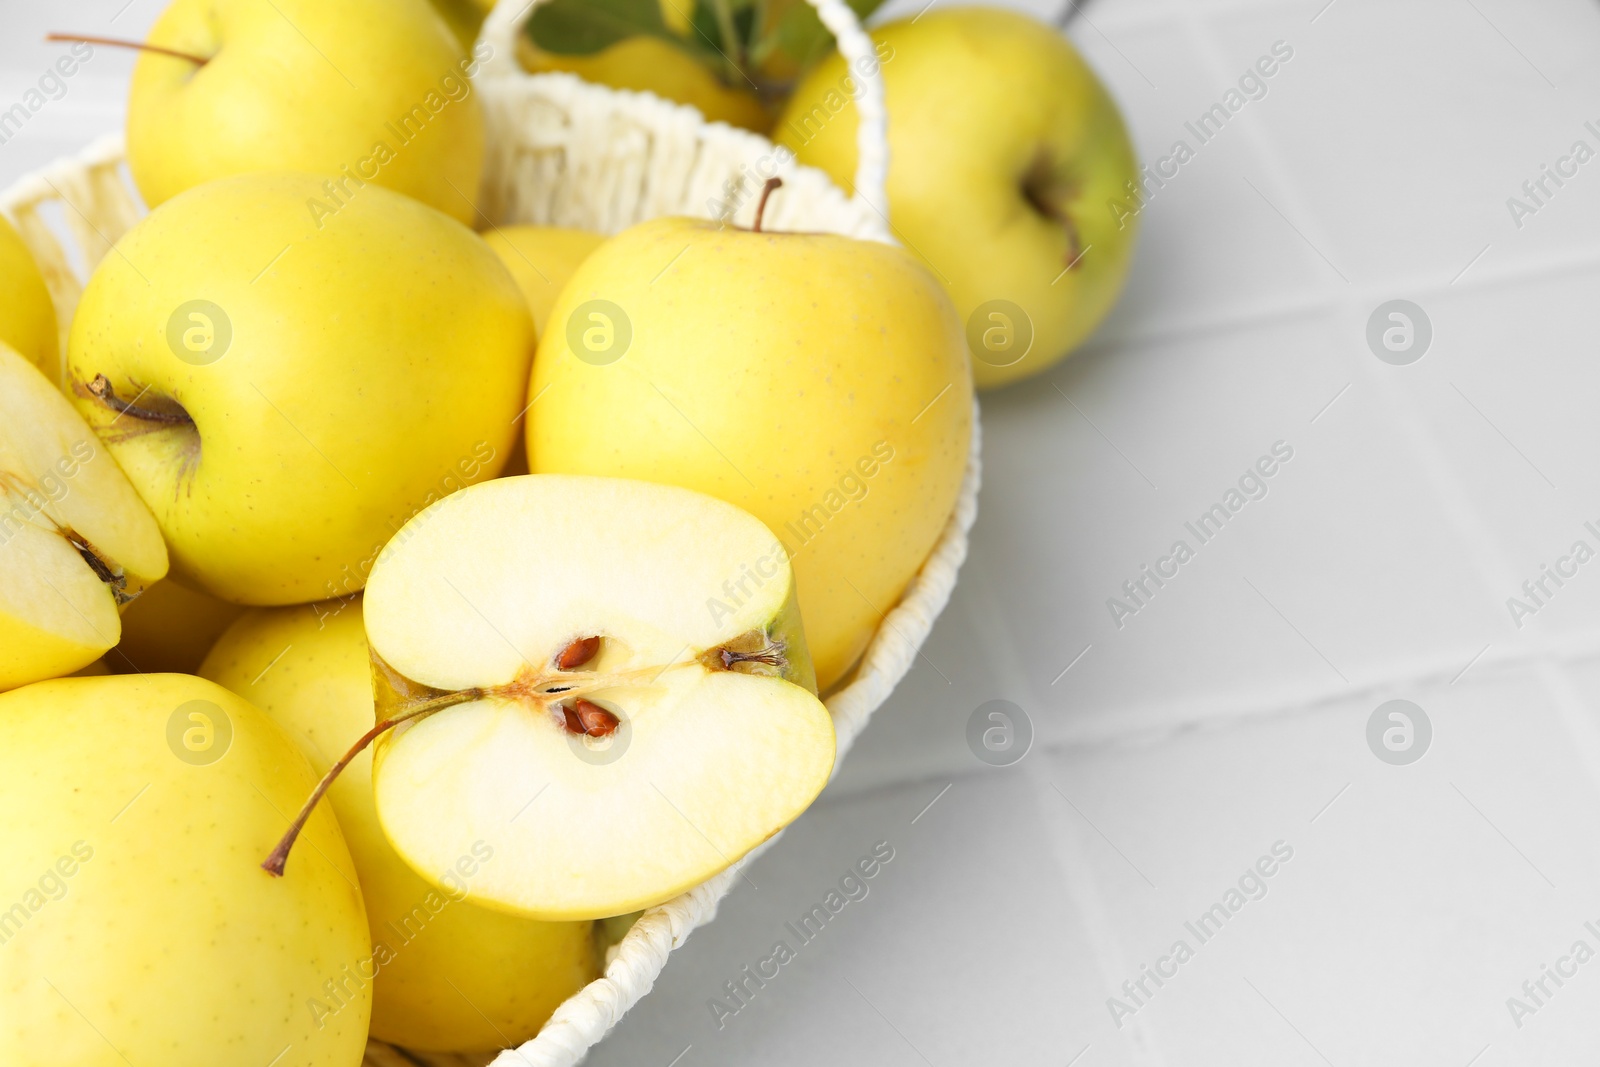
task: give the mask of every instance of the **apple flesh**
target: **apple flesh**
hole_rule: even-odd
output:
[[[474,865],[492,866],[504,857],[485,848],[463,855],[469,873],[452,867],[449,888],[436,889],[411,870],[384,838],[373,802],[371,755],[364,752],[349,764],[327,794],[351,853],[364,896],[377,966],[373,985],[372,1034],[381,1040],[419,1050],[483,1050],[518,1044],[533,1037],[559,1004],[599,974],[601,950],[592,923],[541,923],[459,900],[459,888],[475,881]],[[374,723],[372,669],[363,624],[361,598],[292,607],[252,609],[225,631],[199,672],[259,706],[297,742],[320,775]]]
[[[118,642],[121,632],[118,609],[166,573],[168,559],[156,522],[92,430],[37,367],[0,342],[0,575],[0,690],[67,674],[87,665]]]
[[[333,816],[320,812],[309,821],[304,861],[286,879],[272,880],[255,865],[315,778],[305,758],[283,732],[243,699],[207,681],[178,674],[48,680],[0,695],[0,845],[7,879],[0,921],[0,990],[4,999],[0,1062],[10,1067],[83,1067],[263,1065],[278,1067],[357,1067],[365,1046],[372,984],[359,978],[372,951],[355,872]]]
[[[431,881],[481,840],[496,852],[468,888],[469,900],[533,918],[570,921],[613,916],[658,904],[725,869],[798,816],[826,784],[836,751],[831,718],[817,697],[786,558],[770,531],[738,508],[683,489],[614,479],[534,475],[483,482],[438,503],[403,528],[374,568],[364,604],[380,719],[406,721],[377,740],[373,790],[379,819],[399,855]]]
[[[1138,217],[1119,217],[1107,204],[1129,200],[1129,183],[1139,181],[1137,160],[1116,103],[1070,42],[1052,27],[1020,13],[973,7],[934,11],[874,28],[888,111],[888,215],[897,234],[948,286],[972,347],[974,375],[979,388],[993,388],[1039,372],[1061,360],[1090,334],[1112,307],[1130,269]],[[775,141],[794,150],[800,163],[822,168],[845,189],[852,189],[857,162],[855,104],[838,89],[852,76],[837,52],[812,70],[798,86],[776,128]]]

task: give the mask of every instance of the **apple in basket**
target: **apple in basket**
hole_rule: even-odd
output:
[[[0,576],[0,690],[70,673],[90,663],[120,640],[119,610],[167,572],[168,556],[154,518],[93,432],[49,379],[30,361],[0,341]]]
[[[371,990],[345,978],[371,951],[361,892],[340,830],[330,812],[318,812],[305,827],[305,862],[293,880],[271,880],[251,862],[276,836],[315,778],[305,758],[283,731],[252,705],[211,682],[182,674],[44,680],[0,695],[0,843],[7,883],[0,920],[0,1062],[10,1067],[234,1066],[355,1067],[366,1043]],[[336,982],[343,986],[338,1009],[316,1017],[307,1002],[327,1000]]]
[[[7,294],[0,304],[0,342],[10,346],[31,361],[53,380],[58,375],[60,345],[54,308],[42,274],[31,253],[18,233],[4,217],[0,215],[0,292]]]
[[[603,943],[594,922],[543,923],[473,903],[463,898],[482,871],[508,858],[485,840],[455,857],[436,888],[412,870],[385,838],[374,802],[371,754],[364,751],[343,770],[326,795],[348,845],[365,902],[373,946],[371,962],[354,973],[371,977],[373,1037],[413,1050],[492,1049],[532,1038],[560,1003],[599,975]],[[298,743],[320,775],[374,724],[372,664],[364,627],[362,599],[249,610],[218,640],[198,672],[258,706]],[[314,1008],[321,1017],[336,1006],[326,999]]]
[[[127,140],[129,167],[145,201],[153,207],[208,180],[260,170],[311,171],[332,180],[333,198],[357,196],[369,182],[413,196],[467,224],[477,221],[476,198],[484,159],[484,116],[469,78],[483,56],[467,56],[427,0],[174,0],[152,27],[134,70],[128,102]]]
[[[330,771],[264,867],[282,874],[299,825],[343,767],[375,738],[372,793],[384,832],[407,864],[435,883],[476,847],[495,853],[464,889],[470,901],[543,920],[581,920],[621,914],[660,903],[722,871],[798,816],[826,784],[836,743],[829,713],[818,699],[790,569],[770,530],[738,508],[689,490],[620,479],[529,474],[480,483],[436,502],[401,529],[372,570],[364,606],[379,721]],[[727,602],[726,584],[757,567],[768,577],[734,605]]]
[[[1137,160],[1116,104],[1088,65],[1056,29],[1020,13],[977,7],[933,10],[874,29],[885,89],[890,163],[887,186],[889,216],[897,235],[947,283],[967,331],[979,388],[1000,386],[1048,368],[1081,343],[1107,314],[1123,285],[1131,262],[1141,199]],[[848,190],[857,165],[857,120],[846,62],[836,53],[807,73],[791,98],[774,134],[804,164],[821,167]]]
[[[257,173],[215,180],[177,195],[132,228],[94,270],[74,319],[68,349],[70,388],[82,414],[158,520],[180,581],[231,602],[256,605],[306,602],[359,591],[372,558],[405,520],[451,487],[497,474],[515,437],[535,338],[527,303],[499,258],[474,232],[422,202],[368,185],[320,226],[307,209],[324,182],[310,173]]]
[[[551,311],[534,363],[526,441],[531,471],[618,476],[685,486],[739,505],[768,525],[793,565],[819,685],[826,693],[844,678],[923,563],[950,518],[966,468],[972,431],[972,382],[963,334],[948,297],[930,272],[898,247],[823,233],[786,232],[761,226],[768,198],[781,183],[771,178],[758,204],[753,230],[683,217],[644,222],[607,241],[581,264]],[[718,596],[735,607],[770,579],[752,559]]]

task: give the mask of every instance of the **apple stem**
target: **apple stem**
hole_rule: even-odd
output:
[[[422,701],[400,714],[378,723],[361,737],[324,775],[300,810],[293,822],[267,858],[259,865],[274,877],[281,877],[290,851],[317,804],[346,766],[381,734],[407,721],[425,716],[452,706],[481,698],[486,691],[477,688],[449,693]]]
[[[781,178],[776,176],[768,178],[765,182],[756,208],[752,231],[757,233],[762,232],[762,222],[765,209],[771,193],[782,186],[783,182]]]
[[[123,39],[84,35],[59,33],[51,33],[46,35],[45,41],[84,43],[133,49],[167,56],[188,61],[203,67],[208,62],[206,58],[157,45]]]
[[[102,556],[93,544],[71,527],[57,525],[57,529],[101,581],[110,588],[119,607],[135,599],[126,593],[126,576],[122,567],[113,565]]]
[[[116,395],[115,389],[105,375],[99,373],[85,387],[89,394],[120,415],[126,414],[141,420],[184,425],[193,425],[193,420],[186,413],[160,411],[140,407],[129,401],[124,401]]]

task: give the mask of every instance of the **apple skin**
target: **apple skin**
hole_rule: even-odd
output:
[[[126,235],[93,275],[75,317],[68,350],[75,402],[156,516],[173,556],[173,574],[192,587],[243,605],[301,603],[358,591],[376,553],[412,514],[464,484],[493,476],[506,459],[523,403],[534,335],[526,302],[499,259],[478,236],[440,212],[381,187],[362,188],[335,216],[314,224],[305,206],[322,181],[303,174],[256,174],[223,179],[186,192],[159,208]],[[144,403],[177,402],[195,425],[170,429],[116,414],[85,390],[97,374],[105,374],[125,401],[146,390]],[[208,300],[231,325],[231,342],[218,355],[184,351],[182,308]]]
[[[550,311],[556,299],[577,268],[589,254],[606,239],[601,235],[580,229],[549,226],[521,225],[497,228],[484,236],[488,244],[501,258],[527,299],[538,335],[542,337],[547,330]]]
[[[217,638],[246,609],[207,594],[191,590],[173,581],[161,581],[153,584],[123,609],[121,618],[122,636],[116,648],[108,654],[109,664],[118,673],[195,673]]]
[[[7,219],[0,215],[0,292],[4,292],[4,299],[0,299],[0,339],[32,362],[53,382],[58,382],[61,370],[60,341],[53,303],[40,269],[31,252]]]
[[[128,103],[127,146],[129,165],[140,193],[151,207],[206,181],[247,172],[297,170],[337,177],[348,172],[424,201],[463,222],[473,223],[484,156],[484,118],[467,76],[475,67],[425,0],[174,0],[148,33],[147,42],[209,59],[205,66],[155,53],[141,53],[134,70]],[[401,130],[401,119],[419,109],[409,128]]]
[[[275,1067],[357,1067],[365,1047],[371,985],[345,979],[371,951],[354,868],[331,812],[315,812],[306,828],[311,843],[276,880],[258,866],[316,779],[306,759],[285,734],[249,703],[205,680],[176,674],[48,680],[0,695],[0,802],[11,815],[0,826],[7,879],[0,978],[6,1013],[0,1025],[0,1061],[11,1067],[127,1067],[128,1063],[183,1067],[274,1063]],[[212,744],[221,744],[223,715],[232,736],[219,758],[170,740],[174,715],[192,700],[208,703]],[[326,983],[343,982],[343,1006],[335,1010]],[[177,730],[204,728],[184,712]],[[315,1000],[330,1009],[317,1017],[310,1008]]]
[[[170,560],[155,520],[102,444],[49,377],[21,354],[0,341],[0,576],[0,691],[68,674],[94,661],[119,641],[119,596],[62,532],[69,529],[88,543],[113,572],[121,570],[123,596],[134,596],[166,575]]]
[[[483,22],[493,6],[493,0],[430,0],[433,7],[454,36],[464,52],[470,52],[479,34]]]
[[[585,80],[619,89],[649,92],[666,100],[696,107],[709,122],[720,122],[761,133],[771,129],[773,118],[752,90],[741,86],[724,84],[709,67],[672,43],[651,36],[632,36],[590,55],[557,55],[538,50],[524,35],[518,42],[518,62],[531,73],[558,71],[574,74]]]
[[[643,222],[606,242],[582,264],[559,298],[535,360],[527,438],[531,471],[624,477],[684,486],[733,503],[760,518],[782,542],[792,561],[807,638],[821,692],[842,679],[922,564],[946,524],[964,476],[972,427],[972,383],[965,343],[949,299],[933,276],[898,247],[824,234],[754,233],[681,217]],[[567,325],[584,304],[597,299],[615,303],[631,320],[632,341],[620,359],[601,365],[573,355]]]
[[[540,923],[477,906],[434,888],[404,863],[382,833],[373,800],[371,750],[362,752],[338,777],[327,796],[347,841],[365,898],[378,967],[373,989],[372,1033],[382,1040],[419,1050],[482,1050],[517,1044],[534,1036],[557,1005],[600,974],[599,948],[591,923]],[[364,632],[360,597],[349,601],[249,611],[225,632],[201,668],[200,673],[252,701],[296,740],[320,774],[373,725],[372,665]]]
[[[1009,352],[972,360],[977,387],[991,389],[1042,371],[1065,357],[1091,333],[1115,303],[1131,264],[1137,217],[1120,222],[1106,204],[1127,199],[1126,182],[1139,180],[1136,156],[1116,104],[1070,43],[1052,28],[1021,14],[986,7],[932,10],[915,21],[889,22],[872,33],[881,56],[888,114],[889,169],[887,187],[889,217],[897,236],[947,284],[965,328],[978,313],[979,329],[1006,323],[978,310],[990,301],[1009,301],[1032,321],[1032,345],[1019,361]],[[805,78],[776,126],[775,141],[794,150],[800,163],[820,167],[846,190],[853,190],[858,120],[854,103],[838,89],[849,73],[836,51]],[[1076,246],[1063,222],[1038,210],[1024,192],[1031,176],[1033,197],[1076,227]],[[1075,249],[1086,250],[1069,272]]]

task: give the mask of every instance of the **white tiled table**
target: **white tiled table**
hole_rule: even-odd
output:
[[[1600,960],[1587,962],[1517,1025],[1506,1002],[1581,939],[1600,954],[1600,807],[1600,560],[1588,564],[1518,629],[1505,600],[1600,523],[1600,159],[1589,163],[1518,229],[1505,203],[1580,138],[1600,151],[1600,6],[1588,0],[1098,1],[1071,32],[1123,104],[1144,158],[1156,159],[1277,40],[1295,54],[1149,204],[1130,290],[1105,330],[1068,366],[985,401],[986,481],[971,561],[918,666],[859,742],[839,780],[672,960],[656,989],[590,1058],[595,1065],[840,1065],[1579,1065],[1600,1056]],[[0,184],[117,126],[128,59],[105,50],[0,153]],[[55,55],[37,40],[48,27],[139,35],[157,12],[147,0],[72,3],[50,14],[10,0],[0,41],[0,102],[15,99]],[[1280,440],[1295,451],[1253,500],[1120,630],[1104,604]],[[895,856],[835,918],[720,1026],[709,1004],[777,941],[880,840]],[[966,747],[968,716],[994,698],[1020,705],[1037,735],[1031,752],[1012,767],[986,768]],[[1435,332],[1427,356],[1408,367],[1380,363],[1364,341],[1368,315],[1396,297],[1421,305]],[[1394,767],[1368,751],[1366,721],[1379,704],[1398,697],[1424,707],[1435,732],[1421,761]],[[1204,944],[1187,929],[1278,841],[1294,855]],[[1106,1002],[1183,938],[1195,952],[1118,1027]]]

